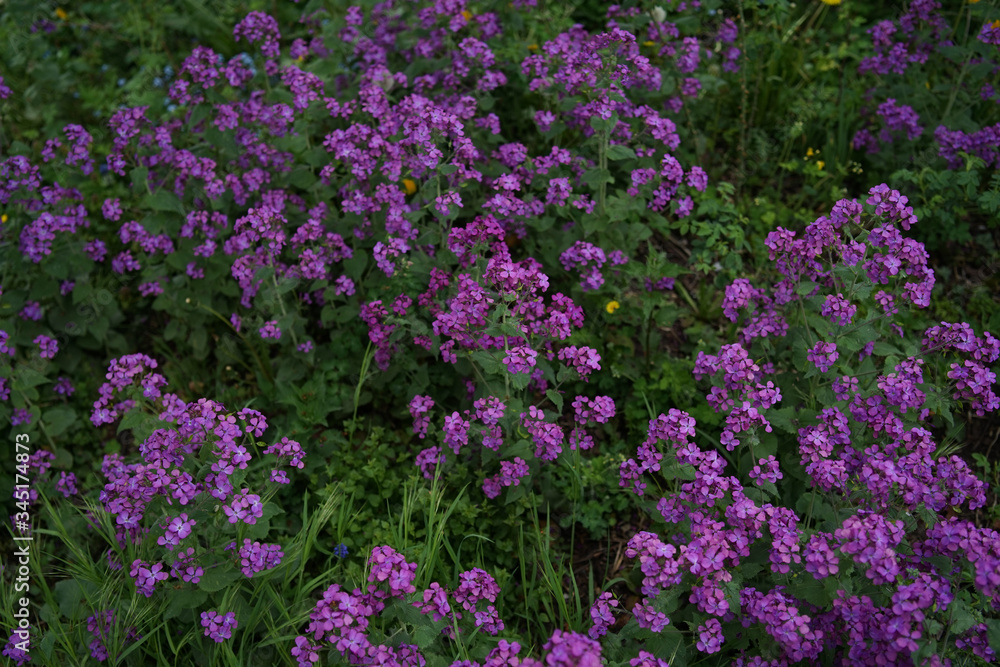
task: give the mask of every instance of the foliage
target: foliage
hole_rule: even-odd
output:
[[[1,464],[13,538],[32,538],[27,568],[6,567],[0,616],[11,631],[3,654],[15,664],[221,664],[578,665],[786,664],[803,661],[923,664],[993,660],[999,646],[996,472],[988,444],[968,437],[996,413],[996,245],[996,66],[1000,10],[991,2],[860,7],[835,1],[647,4],[426,2],[197,3],[178,1],[59,6],[9,1],[0,20],[0,413],[16,455]]]

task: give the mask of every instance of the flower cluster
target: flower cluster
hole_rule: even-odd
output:
[[[218,644],[232,637],[232,631],[238,627],[238,623],[234,612],[228,612],[224,615],[216,611],[201,612],[201,623],[204,628],[204,636],[209,637]]]

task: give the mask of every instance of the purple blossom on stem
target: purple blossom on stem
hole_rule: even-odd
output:
[[[819,340],[810,350],[806,358],[815,365],[820,371],[825,372],[829,371],[839,356],[836,345],[834,342],[827,343]]]
[[[228,612],[224,615],[216,611],[211,611],[201,612],[201,624],[204,628],[204,636],[209,637],[218,644],[232,637],[232,631],[238,627],[238,623],[234,612]]]

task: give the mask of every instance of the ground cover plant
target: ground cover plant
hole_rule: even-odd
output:
[[[986,664],[1000,647],[1000,513],[997,509],[997,253],[1000,9],[991,1],[859,7],[847,1],[581,4],[447,1],[225,3],[210,15],[194,2],[162,2],[115,13],[102,3],[65,7],[12,3],[0,22],[0,258],[0,412],[12,453],[0,465],[9,517],[2,575],[3,657],[12,664],[575,665]]]

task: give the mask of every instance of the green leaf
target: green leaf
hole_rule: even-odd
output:
[[[608,228],[610,222],[606,216],[599,215],[595,213],[591,213],[582,215],[581,222],[585,237],[597,232],[601,232]]]
[[[48,410],[43,413],[42,420],[45,423],[47,432],[51,436],[58,436],[63,434],[77,420],[75,411],[68,407],[64,406],[57,406]]]
[[[849,352],[859,352],[869,342],[878,339],[878,333],[871,324],[866,324],[845,335],[839,336],[836,341],[838,347]]]
[[[803,296],[810,294],[814,291],[817,286],[816,282],[808,281],[802,281],[796,286],[795,291],[796,294]]]
[[[633,149],[623,145],[616,144],[608,147],[607,155],[609,160],[618,161],[628,159],[636,159],[636,155]]]
[[[890,355],[903,355],[902,351],[893,345],[882,341],[879,341],[874,343],[873,352],[875,355],[884,357]]]
[[[54,589],[55,596],[59,606],[59,610],[63,617],[72,619],[75,612],[79,607],[84,595],[80,582],[75,579],[66,579],[56,583]]]
[[[160,423],[158,419],[150,415],[144,413],[137,409],[134,409],[125,414],[118,427],[118,433],[131,429],[136,442],[144,442]]]
[[[50,660],[53,652],[56,640],[56,634],[53,630],[44,634],[40,644],[41,649],[46,659]]]
[[[134,189],[141,191],[147,191],[148,187],[147,183],[148,175],[148,168],[144,167],[139,167],[131,170],[130,175],[132,183]]]
[[[598,116],[592,116],[589,121],[590,126],[598,133],[602,133],[611,129],[612,125],[611,119],[603,119]]]
[[[175,212],[183,216],[186,215],[183,205],[177,195],[170,191],[161,189],[147,199],[149,206],[154,210]]]
[[[170,601],[163,613],[163,619],[168,620],[179,615],[185,610],[199,607],[208,599],[208,594],[205,590],[191,589],[183,589],[179,591],[173,591],[169,597]]]
[[[957,635],[965,632],[978,623],[972,612],[972,610],[966,601],[962,598],[958,598],[953,601],[951,607],[952,619],[951,632]]]
[[[304,190],[310,188],[317,180],[316,176],[312,173],[311,169],[301,167],[292,171],[289,175],[288,180],[289,184]]]
[[[558,411],[561,415],[563,408],[564,400],[562,395],[557,392],[550,389],[546,391],[546,396],[555,404]]]
[[[242,577],[242,573],[229,566],[220,566],[207,570],[200,580],[198,585],[201,590],[211,593],[222,590]]]
[[[483,350],[478,350],[471,354],[471,359],[483,369],[485,373],[492,374],[501,374],[506,373],[506,370],[501,362],[496,359],[491,353]]]
[[[603,169],[599,167],[595,167],[590,169],[582,175],[582,180],[592,188],[597,189],[601,183],[613,183],[614,181],[610,173],[607,169]]]
[[[996,653],[1000,654],[1000,619],[984,619],[985,623],[987,626],[987,638],[989,645]]]
[[[39,385],[51,382],[45,375],[30,368],[21,367],[13,371],[13,388],[18,391]]]
[[[414,640],[417,646],[422,650],[427,649],[442,632],[431,626],[422,626],[417,628],[414,634]]]
[[[829,593],[821,580],[817,580],[810,574],[802,572],[794,576],[790,584],[788,585],[787,590],[791,595],[817,606],[821,608],[826,608],[831,601]]]

